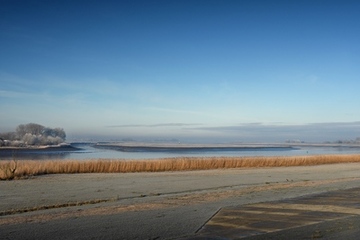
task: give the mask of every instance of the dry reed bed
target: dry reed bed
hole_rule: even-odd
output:
[[[14,161],[4,161],[0,162],[0,179],[3,180],[17,179],[32,176],[47,174],[59,174],[64,173],[68,174],[81,173],[121,173],[144,172],[182,171],[236,168],[278,167],[301,166],[305,166],[325,164],[343,163],[360,162],[360,155],[318,155],[316,156],[302,156],[280,157],[189,157],[171,158],[155,160],[135,160],[129,161],[101,159],[84,161],[74,160],[70,160],[34,161],[30,160]]]

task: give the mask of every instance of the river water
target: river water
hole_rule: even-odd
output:
[[[13,159],[20,160],[68,160],[72,159],[77,160],[104,159],[134,160],[141,159],[154,159],[174,157],[197,157],[244,156],[297,156],[314,155],[337,154],[360,154],[360,147],[306,147],[284,148],[252,148],[254,149],[244,148],[216,149],[191,149],[175,151],[163,149],[159,151],[137,150],[139,151],[121,151],[118,149],[112,149],[96,148],[89,144],[72,144],[75,148],[66,150],[60,149],[34,151],[0,151],[0,160],[9,160]]]

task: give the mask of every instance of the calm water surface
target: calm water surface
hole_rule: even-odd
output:
[[[173,157],[202,157],[225,156],[289,156],[312,155],[335,154],[360,154],[360,148],[340,147],[310,147],[288,148],[269,148],[247,149],[207,149],[185,150],[180,150],[176,151],[172,150],[150,151],[133,151],[129,152],[107,149],[95,148],[88,144],[73,144],[77,149],[68,150],[34,151],[9,152],[0,151],[0,160],[9,160],[14,158],[18,160],[42,160],[57,159],[61,160],[72,159],[80,160],[99,159],[119,159],[124,160],[135,159],[155,159]]]

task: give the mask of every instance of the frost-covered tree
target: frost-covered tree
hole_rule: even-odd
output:
[[[41,141],[41,137],[39,135],[35,135],[30,133],[26,133],[23,137],[22,139],[25,144],[28,145],[40,145]]]
[[[52,137],[58,137],[64,140],[66,139],[66,134],[64,130],[65,129],[59,128],[55,128],[54,130],[55,134],[56,135]]]
[[[42,135],[45,128],[45,127],[39,124],[33,123],[29,123],[24,125],[22,124],[17,127],[16,131],[18,135],[19,136],[23,136],[28,133],[35,135]]]
[[[6,140],[13,141],[11,140],[16,140],[17,138],[17,136],[15,132],[7,132],[3,133],[0,133],[0,139],[4,140],[2,141]]]
[[[0,134],[0,138],[1,140],[0,145],[6,146],[8,143],[13,147],[15,143],[17,147],[24,144],[27,145],[54,145],[59,144],[65,141],[66,137],[66,134],[63,128],[53,128],[45,127],[39,124],[33,123],[28,124],[21,124],[16,128],[16,132],[12,132]]]

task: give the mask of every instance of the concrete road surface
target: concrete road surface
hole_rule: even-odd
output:
[[[216,170],[181,172],[113,174],[76,174],[50,175],[21,180],[0,182],[0,239],[169,239],[216,238],[219,231],[209,235],[206,229],[210,229],[208,224],[215,221],[224,210],[237,208],[249,214],[270,211],[277,212],[271,216],[279,216],[279,209],[271,210],[269,202],[278,202],[283,208],[286,201],[295,201],[293,198],[313,196],[339,190],[354,189],[360,187],[360,164],[353,163],[303,167],[294,167]],[[338,221],[338,225],[352,223],[353,231],[357,231],[357,215],[340,215],[344,212],[338,212],[339,218],[324,218],[327,222],[322,222],[319,214],[332,215],[315,209],[312,213],[318,220],[310,224],[285,226],[275,231],[260,231],[256,234],[242,235],[244,237],[259,239],[267,234],[275,234],[273,239],[278,239],[282,230],[289,231],[284,235],[292,233],[300,238],[303,233],[302,227],[314,236],[326,236],[327,224]],[[281,211],[289,210],[286,216],[294,215],[300,209],[285,208]],[[318,235],[313,231],[308,230],[318,225]],[[232,223],[240,229],[242,223]],[[351,230],[345,233],[349,238],[352,234]],[[349,206],[350,209],[357,209],[357,206]],[[242,233],[234,236],[234,240],[240,236]],[[261,209],[242,209],[261,207]],[[301,203],[303,207],[310,203]],[[261,218],[261,214],[253,217]]]

